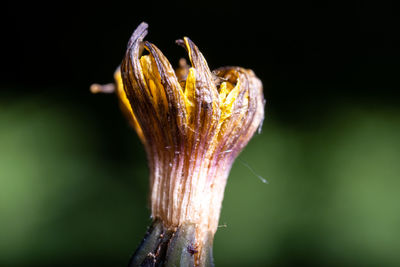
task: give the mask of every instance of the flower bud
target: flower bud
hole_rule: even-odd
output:
[[[205,266],[210,253],[213,236],[217,229],[222,200],[228,175],[234,160],[248,142],[262,122],[264,114],[264,102],[262,84],[252,71],[239,67],[225,67],[210,71],[205,59],[195,44],[187,37],[176,42],[186,49],[190,63],[189,67],[184,59],[180,61],[180,67],[175,71],[165,56],[154,44],[143,40],[147,33],[147,23],[142,23],[135,31],[129,41],[126,53],[119,70],[115,74],[118,95],[124,112],[137,132],[146,150],[150,172],[150,194],[151,216],[157,224],[148,232],[150,237],[160,230],[163,234],[158,236],[159,241],[158,245],[153,244],[153,252],[142,253],[143,247],[136,252],[134,261],[139,265],[152,255],[154,262],[160,257],[162,243],[166,248],[164,262],[172,262],[175,248],[170,248],[179,237],[186,236],[183,242],[187,255],[187,259],[192,260],[194,266]],[[168,242],[162,240],[171,235]],[[178,253],[181,261],[184,257]]]

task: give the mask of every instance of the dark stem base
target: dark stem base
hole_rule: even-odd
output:
[[[210,267],[214,267],[212,251],[213,236],[210,233],[202,243],[202,247],[200,250],[196,246],[195,234],[196,230],[194,224],[187,223],[180,226],[176,229],[170,230],[164,227],[163,223],[159,220],[155,220],[149,228],[143,240],[132,257],[128,266],[129,267]]]

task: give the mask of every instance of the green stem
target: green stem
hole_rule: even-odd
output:
[[[207,235],[206,240],[203,240],[201,249],[197,248],[195,237],[196,229],[194,224],[188,223],[182,225],[172,230],[166,228],[160,220],[155,220],[149,228],[142,242],[132,257],[128,266],[131,267],[214,267],[212,252],[212,235]]]

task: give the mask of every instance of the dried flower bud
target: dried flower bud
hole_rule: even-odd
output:
[[[142,23],[135,31],[129,41],[126,53],[120,68],[115,75],[117,86],[117,91],[123,111],[136,130],[146,149],[150,171],[151,213],[154,220],[161,223],[166,232],[178,233],[180,229],[193,233],[187,248],[195,266],[205,266],[213,236],[217,229],[222,200],[228,175],[235,158],[248,142],[263,120],[264,112],[264,102],[262,84],[251,70],[238,67],[223,67],[211,72],[206,61],[195,44],[187,37],[176,42],[186,49],[191,65],[187,65],[185,60],[181,60],[179,68],[175,71],[167,59],[155,45],[143,40],[147,33],[147,24]],[[147,254],[146,259],[156,261],[162,241],[156,250]],[[173,252],[166,252],[170,259]],[[149,233],[156,231],[155,225]],[[145,50],[149,53],[142,55]]]

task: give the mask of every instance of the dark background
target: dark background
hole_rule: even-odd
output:
[[[348,1],[343,4],[333,1],[265,2],[235,1],[149,2],[143,1],[74,3],[65,1],[47,3],[7,1],[3,6],[2,18],[0,98],[0,266],[124,266],[144,233],[149,220],[146,208],[147,172],[144,152],[137,138],[120,113],[114,96],[106,95],[90,95],[89,84],[112,82],[114,70],[120,63],[131,33],[142,20],[149,24],[148,40],[156,44],[174,65],[186,54],[174,41],[185,36],[190,37],[202,51],[211,69],[226,65],[237,65],[252,69],[263,82],[267,106],[263,134],[255,137],[241,157],[246,164],[235,163],[228,185],[221,220],[222,227],[217,234],[214,249],[217,266],[399,266],[399,230],[398,189],[400,145],[398,139],[400,118],[399,99],[400,45],[395,5],[390,2],[372,1]],[[260,184],[253,171],[269,180],[269,185]]]

